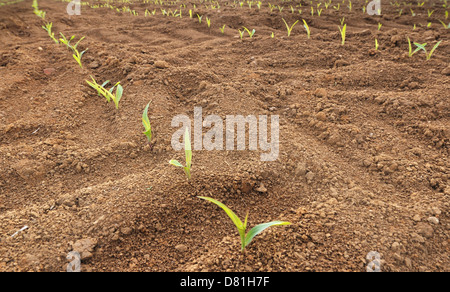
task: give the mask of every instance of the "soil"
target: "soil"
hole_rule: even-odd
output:
[[[88,49],[82,59],[83,69],[79,67],[66,47],[54,43],[42,28],[44,21],[34,14],[29,0],[0,7],[0,271],[66,271],[68,253],[74,250],[82,253],[81,271],[365,271],[371,260],[366,257],[372,251],[379,253],[382,271],[450,271],[450,223],[449,219],[450,173],[449,152],[450,140],[450,32],[437,20],[444,19],[445,10],[439,1],[426,1],[424,7],[415,7],[415,18],[406,7],[400,17],[397,8],[384,1],[382,16],[364,14],[360,3],[354,1],[354,8],[324,9],[321,16],[310,14],[309,1],[301,1],[303,13],[291,13],[288,1],[269,1],[285,8],[271,11],[265,2],[260,10],[255,6],[231,7],[232,1],[221,1],[219,10],[186,2],[182,17],[163,16],[159,6],[152,3],[112,3],[116,8],[129,7],[139,15],[112,9],[82,6],[81,15],[69,16],[66,11],[67,1],[39,0],[39,8],[46,12],[46,21],[52,22],[55,35],[86,37],[79,45],[80,50]],[[280,154],[275,162],[261,162],[260,151],[193,151],[192,179],[188,182],[182,170],[167,163],[174,158],[184,162],[184,152],[172,150],[171,139],[177,128],[171,127],[172,118],[181,113],[193,118],[194,107],[203,107],[203,115],[280,115]],[[249,227],[272,220],[290,221],[292,225],[274,227],[257,236],[243,255],[240,251],[240,239],[232,222],[221,208],[196,197],[207,196],[223,202],[243,218],[249,210]],[[118,111],[84,82],[92,76],[98,81],[121,82],[125,91]],[[428,50],[439,41],[443,41],[427,62],[423,50],[408,58],[408,36],[413,42],[427,43]],[[143,109],[151,101],[149,115],[155,137],[148,146],[141,120]],[[342,46],[338,27],[343,16],[348,27],[346,44]],[[237,31],[244,26],[256,32],[252,39],[247,35],[241,40]],[[300,19],[289,38],[282,18],[291,24]],[[197,14],[211,18],[211,27],[198,21]],[[311,39],[307,37],[301,18],[306,20],[311,28]],[[162,6],[173,11],[181,5],[167,3]],[[144,16],[145,9],[156,10],[156,15]],[[426,14],[429,8],[436,10],[430,19]],[[224,35],[218,29],[226,24]],[[189,17],[188,9],[193,9],[193,18]],[[380,44],[375,51],[375,38]]]

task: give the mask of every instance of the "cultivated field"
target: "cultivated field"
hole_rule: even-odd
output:
[[[68,1],[46,0],[32,1],[0,0],[0,271],[67,271],[68,253],[76,250],[81,256],[81,271],[365,271],[374,258],[366,259],[370,251],[379,256],[382,271],[450,271],[450,166],[449,157],[450,135],[450,7],[446,0],[381,0],[381,15],[369,15],[368,1],[328,0],[299,1],[123,0],[81,2],[81,15],[68,15]],[[224,120],[230,115],[279,117],[279,152],[276,161],[261,161],[262,148],[254,150],[198,150],[193,144],[191,178],[168,161],[175,159],[185,166],[185,152],[172,148],[172,135],[181,128],[172,126],[172,118],[186,114],[194,124],[194,108],[201,108],[203,117],[214,114]],[[221,208],[197,197],[211,197],[229,206],[243,221],[248,211],[248,229],[266,221],[288,221],[291,225],[270,227],[255,238],[242,254],[240,237],[232,221]],[[149,103],[147,119],[151,125],[151,143],[144,134],[143,111]],[[96,80],[99,92],[87,84]],[[203,138],[207,137],[208,127],[203,128]]]

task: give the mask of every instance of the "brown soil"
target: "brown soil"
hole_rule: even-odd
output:
[[[39,8],[46,12],[56,34],[86,36],[79,46],[82,50],[89,48],[83,58],[84,69],[80,69],[65,46],[55,44],[41,27],[44,22],[33,13],[30,0],[0,8],[0,271],[66,271],[68,253],[76,246],[85,245],[82,271],[366,271],[366,255],[373,250],[381,254],[381,271],[450,271],[450,227],[449,214],[450,178],[449,148],[450,34],[439,22],[445,11],[440,2],[433,7],[432,28],[426,28],[431,1],[416,10],[414,18],[406,7],[402,16],[384,0],[383,16],[367,16],[355,0],[353,13],[344,7],[338,12],[330,8],[319,17],[310,15],[309,1],[302,1],[303,14],[290,14],[289,2],[269,1],[286,6],[281,13],[277,8],[271,13],[266,3],[261,10],[226,6],[214,10],[199,3],[193,13],[211,18],[211,28],[188,15],[189,4],[183,10],[183,18],[162,15],[158,6],[151,3],[127,5],[139,12],[138,16],[103,8],[82,7],[82,15],[69,17],[66,12],[67,2],[39,0]],[[171,150],[172,118],[179,114],[193,115],[194,106],[203,106],[204,115],[280,115],[280,156],[276,162],[260,162],[258,151],[193,151],[192,181],[188,182],[181,170],[169,165],[170,158],[184,160],[184,153]],[[249,226],[273,220],[289,220],[293,225],[268,229],[254,240],[244,257],[240,252],[239,235],[223,210],[195,196],[209,196],[223,202],[242,217],[249,211]],[[91,74],[99,81],[123,82],[124,94],[119,111],[99,97],[86,83]],[[407,36],[430,49],[439,39],[443,41],[428,62],[421,51],[409,59]],[[141,121],[142,111],[150,100],[150,120],[155,135],[153,146],[147,145]],[[347,43],[341,47],[338,27],[343,16],[348,26]],[[239,39],[237,30],[243,26],[256,30],[255,37]],[[306,19],[312,28],[311,39],[307,38],[300,18]],[[288,38],[282,17],[290,24],[300,20]],[[144,17],[144,9],[158,9],[155,16]],[[380,42],[379,51],[374,50],[375,37]],[[179,3],[164,8],[179,9]],[[227,25],[223,35],[218,28]],[[26,229],[11,237],[26,224]]]

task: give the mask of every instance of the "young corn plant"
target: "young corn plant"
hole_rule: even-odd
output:
[[[184,169],[184,171],[189,181],[191,178],[192,156],[192,151],[191,144],[189,136],[189,132],[188,128],[186,128],[184,137],[185,143],[185,154],[186,166],[184,166],[179,162],[178,161],[173,159],[169,161],[170,164]]]
[[[344,24],[342,28],[340,26],[339,28],[341,35],[341,40],[342,38],[341,44],[344,45],[345,45],[346,37],[346,32],[347,24]]]
[[[241,41],[242,40],[245,32],[245,30],[242,30],[242,32],[239,28],[238,30],[240,37]]]
[[[303,19],[302,18],[304,25],[304,27],[307,33],[307,38],[310,39],[311,33],[310,28],[306,21]]]
[[[450,29],[450,23],[446,24],[445,23],[444,21],[440,20],[438,21],[443,25],[445,29]]]
[[[246,248],[252,241],[256,236],[268,228],[273,226],[290,225],[290,222],[280,221],[274,221],[266,223],[260,224],[254,227],[246,234],[249,213],[248,212],[243,223],[238,216],[230,209],[222,203],[216,200],[209,197],[204,197],[200,196],[197,197],[215,204],[224,210],[230,218],[236,227],[240,236],[241,240],[241,252],[244,253]]]
[[[105,82],[101,85],[97,83],[95,79],[91,76],[92,82],[86,80],[86,81],[90,86],[96,90],[99,95],[105,97],[108,103],[109,102],[113,101],[116,107],[116,109],[119,109],[119,103],[122,97],[123,93],[123,88],[120,84],[120,82],[118,82],[109,90],[108,91],[105,87],[109,82],[109,80]],[[116,93],[114,94],[113,95],[114,89],[116,89]]]
[[[224,34],[225,29],[226,27],[226,25],[224,25],[220,28],[219,28],[222,34]]]
[[[145,129],[146,130],[142,133],[147,137],[149,145],[151,143],[152,135],[152,130],[148,115],[148,110],[151,102],[149,102],[146,107],[143,113],[142,120],[143,125]]]
[[[62,44],[66,45],[67,48],[72,50],[72,45],[71,47],[70,43],[75,37],[75,35],[74,35],[69,39],[68,40],[62,32],[60,32],[60,34],[62,38],[59,39],[59,42]]]
[[[81,60],[83,55],[84,55],[84,54],[88,49],[85,50],[80,53],[76,47],[75,45],[73,48],[72,46],[73,54],[74,52],[73,57],[79,65],[81,69],[82,68],[83,68]]]
[[[47,31],[48,35],[51,37],[54,42],[58,44],[59,42],[55,37],[54,32],[52,32],[52,28],[53,24],[51,23],[46,23],[45,26],[42,26],[43,29]]]
[[[408,56],[411,57],[421,49],[419,47],[417,48],[413,51],[412,48],[412,44],[409,37],[407,37],[409,47],[409,51]]]
[[[208,28],[210,28],[211,24],[211,22],[210,18],[206,17],[206,20]]]
[[[287,29],[288,35],[289,38],[290,36],[292,31],[294,27],[299,21],[298,19],[292,26],[290,26],[288,25],[284,18],[282,18],[283,22],[284,22]]]
[[[247,30],[247,34],[248,33],[250,38],[252,38],[254,35],[256,31],[255,30],[254,28],[251,32],[248,28],[244,27],[243,27],[246,32]]]
[[[418,50],[423,50],[425,52],[426,56],[426,60],[430,60],[432,55],[433,55],[434,51],[435,51],[442,41],[439,41],[432,49],[429,53],[427,51],[425,47],[428,44],[426,43],[422,44],[416,43],[414,43],[417,47]]]
[[[375,39],[375,50],[378,51],[379,45],[378,41],[379,40]]]

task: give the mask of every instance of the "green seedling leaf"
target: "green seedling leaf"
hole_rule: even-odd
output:
[[[306,29],[308,38],[309,40],[311,32],[309,27],[307,23],[304,19],[302,19],[304,24],[304,28]]]
[[[292,26],[290,26],[288,25],[284,18],[282,18],[283,22],[284,22],[288,32],[288,37],[290,36],[292,31],[294,27],[299,21],[298,19]]]
[[[251,39],[255,33],[255,29],[254,28],[251,32],[248,28],[244,27],[243,27],[246,32],[247,30],[247,32],[249,35]]]
[[[244,224],[237,215],[230,209],[222,203],[212,198],[199,196],[199,198],[206,200],[215,204],[224,210],[230,218],[236,227],[241,238],[241,251],[244,252],[246,247],[251,243],[255,236],[256,236],[271,226],[289,225],[292,223],[280,221],[275,221],[258,225],[253,228],[246,234],[247,225],[248,221],[248,211],[245,218]]]
[[[178,167],[184,168],[184,167],[181,163],[176,160],[170,160],[169,162],[170,164],[175,166]]]
[[[252,242],[253,238],[262,232],[266,229],[273,226],[289,225],[292,223],[280,221],[272,221],[274,222],[265,223],[258,225],[251,229],[246,236],[245,242],[245,246],[247,246]]]
[[[346,35],[346,30],[347,26],[345,23],[342,28],[340,26],[339,28],[341,35],[342,40],[341,44],[344,45],[345,45]]]
[[[172,165],[183,168],[188,179],[189,181],[191,178],[191,172],[190,172],[192,165],[192,151],[191,144],[189,136],[189,130],[186,126],[184,138],[185,144],[185,154],[186,166],[184,166],[176,160],[171,160],[168,162]]]
[[[434,52],[441,43],[443,41],[439,41],[432,49],[428,55],[427,56],[427,60],[430,60],[432,55],[433,55]]]

